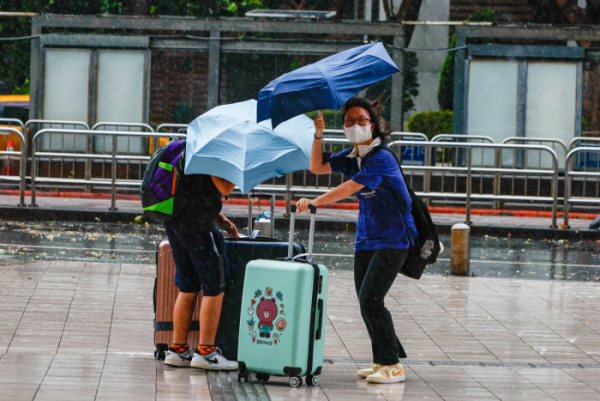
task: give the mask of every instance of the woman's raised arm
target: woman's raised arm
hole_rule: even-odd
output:
[[[322,164],[322,138],[325,127],[324,121],[322,115],[320,115],[314,120],[315,130],[315,137],[313,143],[311,154],[310,165],[310,169],[313,174],[325,174],[332,173],[331,165],[327,164]]]

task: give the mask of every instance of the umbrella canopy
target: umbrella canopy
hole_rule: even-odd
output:
[[[390,76],[399,71],[382,44],[378,42],[354,48],[334,55],[281,76],[270,83],[260,91],[258,99],[257,121],[272,119],[273,128],[287,120],[302,113],[322,109],[339,109],[353,96],[365,88]]]
[[[248,101],[216,107],[196,119],[188,126],[186,150],[185,174],[204,174],[216,176],[227,180],[237,185],[244,195],[262,182],[275,177],[281,177],[288,173],[309,168],[314,129],[314,125],[311,119],[303,115],[290,120],[273,130],[270,120],[256,123],[256,100]]]

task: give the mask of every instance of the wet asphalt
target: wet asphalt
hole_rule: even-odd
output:
[[[13,263],[17,261],[40,260],[86,260],[154,264],[157,245],[166,236],[161,225],[139,224],[47,222],[43,223],[4,222],[0,224],[0,261]],[[471,238],[471,253],[470,272],[472,276],[507,278],[589,281],[600,281],[600,241],[578,240],[517,239],[485,236]],[[344,231],[339,232],[317,231],[314,245],[315,261],[338,271],[353,271],[353,250],[354,232]],[[438,262],[427,267],[426,274],[450,275],[450,236],[440,236],[446,250],[438,258]],[[308,233],[303,231],[296,234],[296,241],[306,244],[308,240]],[[274,237],[288,239],[288,231],[276,230]]]

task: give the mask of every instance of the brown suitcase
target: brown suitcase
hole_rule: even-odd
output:
[[[159,359],[164,359],[166,350],[172,345],[173,339],[173,310],[179,290],[174,283],[176,269],[169,242],[165,239],[159,243],[157,253],[157,273],[155,281],[154,294],[154,303],[155,319],[154,323],[155,333],[155,343],[156,347],[155,356]],[[199,342],[199,320],[201,297],[201,292],[196,301],[192,315],[188,337],[188,343],[191,349],[198,347]]]

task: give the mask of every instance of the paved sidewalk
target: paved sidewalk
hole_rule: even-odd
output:
[[[393,385],[369,385],[355,377],[356,367],[370,362],[370,345],[354,293],[352,274],[331,272],[325,360],[320,387],[291,389],[284,378],[274,378],[267,384],[237,384],[232,375],[207,374],[194,370],[169,368],[153,359],[152,295],[155,267],[151,265],[59,261],[55,262],[21,263],[3,259],[0,275],[0,400],[84,400],[162,400],[287,399],[345,400],[600,400],[600,287],[594,283],[427,276],[418,281],[399,276],[386,300],[407,353],[405,383]]]

